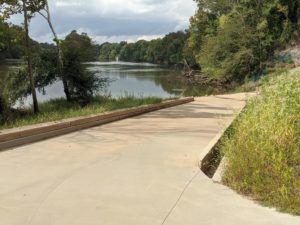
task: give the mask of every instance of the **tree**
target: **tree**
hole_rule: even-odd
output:
[[[96,55],[95,48],[90,38],[85,34],[79,34],[75,31],[72,31],[65,39],[62,43],[62,47],[64,52],[64,68],[63,72],[68,82],[70,91],[70,95],[72,99],[77,101],[83,105],[83,106],[90,102],[94,93],[100,89],[104,85],[106,80],[100,78],[94,73],[88,70],[84,67],[83,62],[89,61],[94,59]]]
[[[191,18],[190,33],[188,44],[189,51],[193,53],[206,74],[211,77],[232,82],[243,82],[245,78],[259,77],[265,69],[265,62],[269,60],[271,61],[276,49],[286,46],[292,39],[298,35],[300,0],[245,0],[241,1],[223,0],[195,0],[198,5],[198,12]]]
[[[64,89],[65,94],[68,101],[71,101],[71,98],[69,89],[66,77],[65,76],[63,73],[63,69],[64,65],[63,60],[63,54],[59,38],[58,37],[53,25],[49,6],[48,1],[49,0],[44,0],[44,6],[43,10],[38,12],[48,23],[49,26],[53,34],[54,38],[54,42],[55,42],[57,47],[58,63],[58,71],[63,83]],[[45,11],[45,15],[44,13]]]
[[[11,115],[18,112],[18,110],[14,110],[13,107],[17,100],[21,101],[21,99],[30,95],[31,95],[31,85],[28,81],[28,71],[26,66],[20,66],[20,68],[16,70],[9,70],[9,72],[3,71],[5,72],[0,71],[1,75],[0,84],[0,117],[1,122],[7,121]],[[44,90],[44,87],[50,84],[56,80],[57,68],[56,66],[55,47],[48,44],[40,44],[30,39],[30,43],[32,54],[32,71],[34,79],[34,87],[40,90]],[[24,42],[25,32],[23,28],[15,25],[10,24],[0,20],[0,58],[3,59],[9,58],[16,59],[20,59],[25,56],[26,56]]]
[[[33,75],[32,66],[32,59],[31,46],[29,34],[29,24],[30,20],[34,15],[37,12],[42,9],[44,5],[44,1],[42,0],[2,0],[0,1],[1,5],[1,18],[5,18],[5,19],[14,14],[19,13],[23,13],[24,19],[25,41],[25,45],[27,60],[27,66],[29,81],[30,83],[33,102],[33,108],[35,113],[39,112],[38,102],[35,87],[35,83]]]
[[[76,53],[81,61],[84,62],[92,61],[97,59],[98,58],[96,46],[92,41],[92,39],[85,33],[78,34],[76,30],[74,30],[68,35],[66,37],[64,41],[65,42],[74,44],[74,47],[73,52],[77,52]]]
[[[0,19],[0,60],[6,59],[7,58],[20,59],[25,55],[24,50],[23,42],[24,38],[24,31],[21,27],[14,25],[8,23],[3,20]]]
[[[0,121],[1,123],[7,120],[7,119],[9,112],[9,95],[10,83],[9,76],[6,74],[1,74],[0,87]]]
[[[164,62],[164,64],[171,65],[176,65],[183,64],[183,49],[185,45],[187,38],[187,33],[180,31],[179,32],[167,34],[162,40],[162,47],[163,47],[162,51]]]
[[[113,58],[110,57],[112,57],[112,53],[111,53],[113,48],[111,47],[114,46],[110,43],[106,43],[108,42],[104,43],[100,46],[99,53],[99,60],[102,61],[109,61]]]
[[[117,59],[119,57],[120,53],[121,50],[123,46],[127,44],[127,43],[122,42],[120,43],[110,43],[106,42],[99,46],[99,48],[97,51],[97,52],[99,55],[98,57],[100,61],[113,61]]]
[[[32,56],[30,43],[29,36],[29,24],[30,16],[28,13],[29,8],[28,1],[24,0],[22,0],[22,8],[24,16],[24,22],[25,34],[25,38],[27,57],[28,69],[28,73],[30,81],[32,95],[33,101],[34,112],[37,113],[39,112],[38,102],[35,88],[35,84],[32,69]],[[32,11],[31,14],[35,12],[33,11]]]
[[[229,19],[218,30],[216,35],[209,38],[205,38],[200,52],[199,59],[204,69],[204,72],[208,74],[212,77],[221,80],[243,82],[246,77],[250,77],[255,63],[255,53],[252,45],[255,43],[255,39],[253,35],[253,29],[250,27],[245,25],[241,19],[237,19],[234,17]]]

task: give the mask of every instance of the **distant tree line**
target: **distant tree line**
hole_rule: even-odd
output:
[[[196,66],[196,62],[192,55],[191,55],[184,49],[187,49],[187,41],[189,37],[189,33],[180,31],[173,33],[167,34],[165,37],[149,41],[141,40],[134,43],[121,42],[119,43],[105,43],[99,46],[99,59],[102,61],[113,61],[117,59],[121,61],[134,62],[145,62],[157,64],[172,65],[184,65],[186,60],[191,66]]]

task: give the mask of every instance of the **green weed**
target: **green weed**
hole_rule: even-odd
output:
[[[35,115],[29,109],[25,109],[21,116],[19,113],[15,116],[12,115],[10,121],[0,125],[0,130],[3,129],[19,127],[41,123],[55,121],[70,118],[89,115],[100,113],[107,112],[115,110],[122,109],[144,105],[153,104],[162,102],[161,98],[152,97],[144,98],[138,98],[133,96],[129,96],[121,97],[117,99],[106,97],[96,96],[91,103],[84,107],[81,107],[80,103],[72,102],[67,102],[64,98],[51,100],[47,102],[40,104],[40,113]]]
[[[300,215],[300,73],[286,73],[265,80],[261,87],[261,92],[260,96],[250,102],[245,110],[232,126],[231,135],[226,137],[222,141],[222,152],[228,159],[227,167],[223,179],[224,183],[241,193],[248,195],[268,206],[275,207],[282,211]]]

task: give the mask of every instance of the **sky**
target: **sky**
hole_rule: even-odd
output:
[[[98,43],[109,42],[115,42],[126,41],[131,42],[143,39],[148,40],[161,37],[168,33],[188,28],[189,22],[189,18],[196,12],[196,3],[192,0],[49,0],[52,17],[55,28],[61,39],[73,30],[80,32],[86,32],[90,36]],[[42,17],[38,16],[32,20],[30,27],[31,37],[40,42],[50,42],[53,38],[45,20]],[[12,22],[18,24],[22,22],[22,18],[20,15],[12,18]]]

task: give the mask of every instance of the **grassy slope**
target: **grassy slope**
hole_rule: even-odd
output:
[[[69,103],[64,99],[59,99],[51,100],[47,102],[40,104],[40,112],[37,116],[28,111],[27,114],[13,119],[9,122],[5,124],[0,124],[0,130],[3,129],[18,127],[35,124],[46,122],[55,121],[63,119],[94,114],[97,113],[101,113],[119,109],[123,109],[133,107],[144,105],[153,104],[162,102],[162,99],[154,97],[145,98],[125,97],[117,99],[108,98],[104,97],[95,97],[93,101],[87,106],[82,108],[79,104],[73,103]]]
[[[275,207],[283,211],[300,215],[300,72],[292,74],[284,74],[270,79],[263,84],[261,91],[261,96],[249,103],[245,111],[233,125],[230,135],[222,141],[222,150],[228,159],[228,165],[223,180],[226,184],[239,192],[250,196],[266,205]]]

